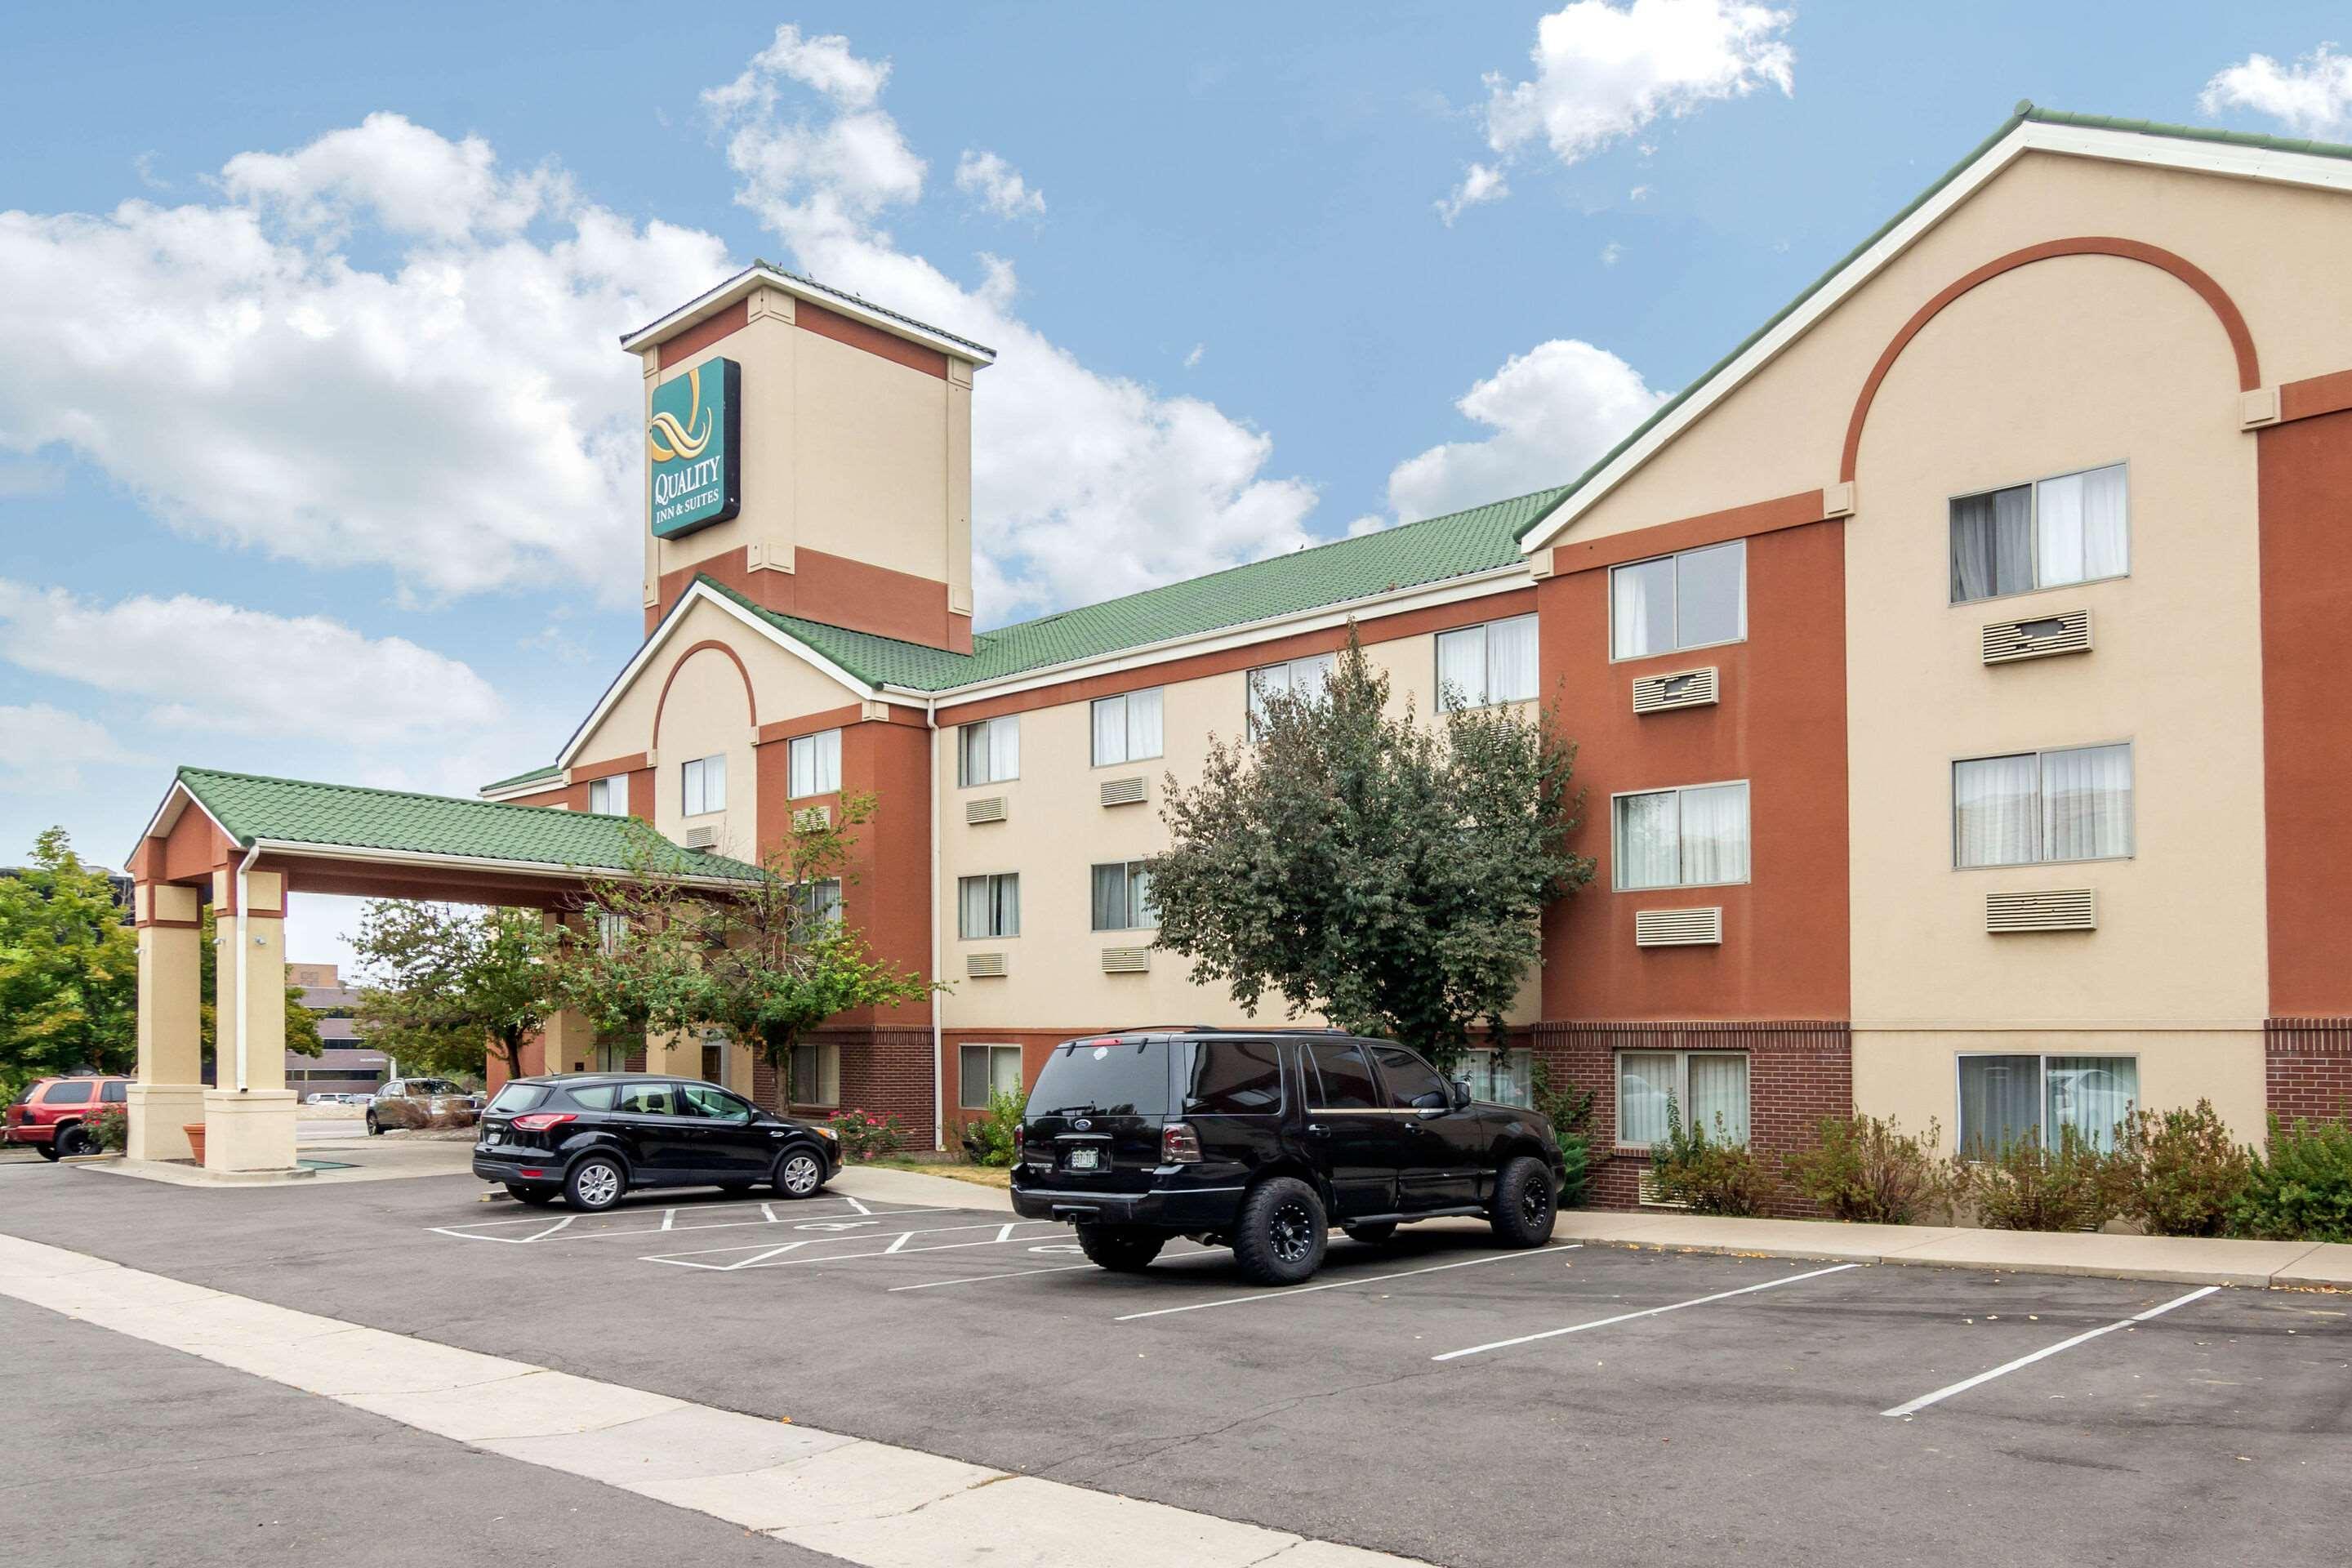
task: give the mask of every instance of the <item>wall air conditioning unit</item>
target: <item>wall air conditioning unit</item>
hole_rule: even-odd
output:
[[[793,830],[797,833],[822,830],[831,826],[831,809],[829,805],[822,805],[794,810],[792,818]]]
[[[2091,614],[2087,607],[2046,616],[1985,625],[1981,634],[1982,662],[1987,665],[2091,651],[2093,645]]]
[[[967,977],[972,979],[1005,977],[1009,973],[1007,953],[1000,952],[975,952],[965,953],[965,965]]]
[[[1008,818],[1008,798],[1001,795],[969,800],[964,804],[967,825],[1003,822]]]
[[[1666,947],[1720,944],[1723,940],[1722,908],[1715,907],[1639,910],[1635,916],[1635,941],[1638,947]]]
[[[1633,683],[1633,709],[1638,714],[1713,705],[1718,702],[1718,669],[1715,666],[1703,668],[1638,678]]]
[[[1990,934],[2096,930],[2095,890],[2087,889],[1988,893],[1986,900],[1986,930]]]
[[[1667,1196],[1654,1170],[1643,1170],[1637,1176],[1637,1204],[1643,1207],[1686,1210],[1690,1207],[1689,1202]]]
[[[718,827],[710,826],[689,827],[685,834],[684,846],[687,849],[698,851],[708,851],[715,847],[718,841]]]
[[[1148,779],[1142,776],[1104,780],[1100,786],[1100,804],[1105,807],[1145,804],[1148,795]]]
[[[1102,971],[1107,973],[1139,973],[1150,972],[1150,949],[1129,947],[1112,947],[1102,950],[1101,962]]]

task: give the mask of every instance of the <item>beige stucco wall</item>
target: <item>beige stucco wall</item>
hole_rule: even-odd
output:
[[[759,858],[755,738],[750,696],[736,663],[718,648],[703,648],[682,658],[670,683],[655,737],[654,822],[656,831],[679,843],[690,828],[718,828],[714,847],[723,854],[755,862]],[[725,810],[688,816],[684,812],[682,764],[714,755],[726,756]]]
[[[634,755],[655,746],[654,722],[670,671],[698,644],[715,640],[734,650],[744,663],[761,724],[836,709],[859,700],[862,693],[824,673],[724,610],[704,601],[691,605],[660,649],[638,672],[576,751],[575,763],[589,763]],[[740,677],[735,679],[739,699],[743,689]]]

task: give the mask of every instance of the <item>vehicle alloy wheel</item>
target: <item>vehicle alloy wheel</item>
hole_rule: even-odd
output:
[[[615,1206],[625,1190],[625,1183],[622,1171],[614,1162],[604,1157],[592,1157],[574,1166],[566,1183],[566,1196],[572,1206],[588,1212],[600,1212]]]
[[[86,1126],[77,1125],[62,1130],[57,1136],[59,1157],[79,1157],[100,1152],[100,1144]]]
[[[371,1136],[381,1135],[383,1130],[372,1111],[365,1118],[367,1134]]]
[[[778,1193],[788,1198],[802,1199],[813,1196],[824,1183],[823,1164],[816,1155],[806,1151],[794,1151],[787,1153],[779,1163],[773,1184]]]
[[[1538,1247],[1549,1239],[1558,1215],[1551,1171],[1543,1161],[1528,1156],[1520,1156],[1508,1161],[1498,1173],[1490,1215],[1494,1235],[1506,1246],[1520,1247]]]
[[[1324,1258],[1328,1238],[1324,1209],[1314,1189],[1297,1178],[1277,1177],[1265,1181],[1245,1195],[1233,1237],[1235,1259],[1244,1278],[1256,1284],[1280,1285],[1300,1283],[1313,1275]]]

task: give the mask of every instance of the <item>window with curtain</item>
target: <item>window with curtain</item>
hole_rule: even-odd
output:
[[[1474,1100],[1521,1107],[1532,1106],[1533,1052],[1525,1048],[1507,1049],[1473,1048],[1463,1053],[1457,1075],[1468,1086]]]
[[[2125,858],[2134,853],[2133,747],[2127,742],[1960,761],[1953,768],[1954,863],[1960,868]]]
[[[963,787],[1013,780],[1019,777],[1019,716],[1008,715],[962,726],[959,729],[959,783]]]
[[[791,1047],[789,1099],[793,1105],[833,1106],[839,1104],[839,1047],[832,1044],[803,1044]]]
[[[1022,1052],[1017,1045],[963,1045],[959,1053],[959,1106],[965,1110],[988,1110],[992,1092],[1020,1093],[1023,1088]]]
[[[803,912],[832,921],[840,921],[843,910],[843,884],[838,878],[799,883],[793,888],[793,896]]]
[[[1675,1051],[1625,1051],[1617,1056],[1618,1110],[1616,1141],[1620,1146],[1646,1147],[1668,1136],[1670,1100],[1685,1128],[1698,1127],[1711,1139],[1745,1147],[1750,1135],[1748,1055],[1740,1052]]]
[[[1958,1140],[1960,1152],[1969,1158],[1990,1158],[2031,1138],[2051,1146],[2070,1127],[2101,1151],[2113,1148],[2116,1129],[2137,1100],[2137,1058],[2023,1054],[1962,1055],[1958,1059]]]
[[[1020,926],[1018,874],[993,874],[959,878],[959,926],[961,938],[967,939],[1018,936]]]
[[[2130,568],[2126,467],[2117,464],[1956,499],[1950,504],[1950,599],[1956,604],[2125,575]]]
[[[1538,681],[1537,616],[1529,615],[1440,633],[1436,638],[1438,705],[1442,711],[1531,700],[1536,696]]]
[[[1152,688],[1095,700],[1091,706],[1093,765],[1100,766],[1160,757],[1163,752],[1162,720],[1162,689]]]
[[[688,816],[719,812],[726,807],[726,758],[723,753],[686,762],[682,765],[682,814]]]
[[[1254,740],[1263,721],[1265,698],[1280,692],[1310,699],[1320,694],[1336,671],[1337,654],[1322,654],[1249,669],[1246,679],[1248,733]]]
[[[1735,642],[1745,638],[1745,541],[1735,542],[1612,568],[1611,574],[1612,658],[1622,660],[1682,649]]]
[[[788,795],[793,798],[835,793],[841,789],[841,730],[835,729],[793,739],[788,743]]]
[[[588,812],[601,816],[628,816],[626,774],[621,774],[591,782],[588,787]]]
[[[1151,901],[1150,869],[1144,861],[1097,864],[1091,868],[1092,929],[1098,931],[1149,928],[1158,925],[1156,910]]]
[[[1748,785],[1745,781],[1621,795],[1615,800],[1613,856],[1617,888],[1622,890],[1729,884],[1747,881],[1750,870]]]

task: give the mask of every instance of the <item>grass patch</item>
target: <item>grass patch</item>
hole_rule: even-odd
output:
[[[984,1167],[962,1163],[915,1159],[903,1156],[890,1156],[866,1162],[867,1165],[913,1172],[1003,1190],[1009,1189],[1010,1169]]]

